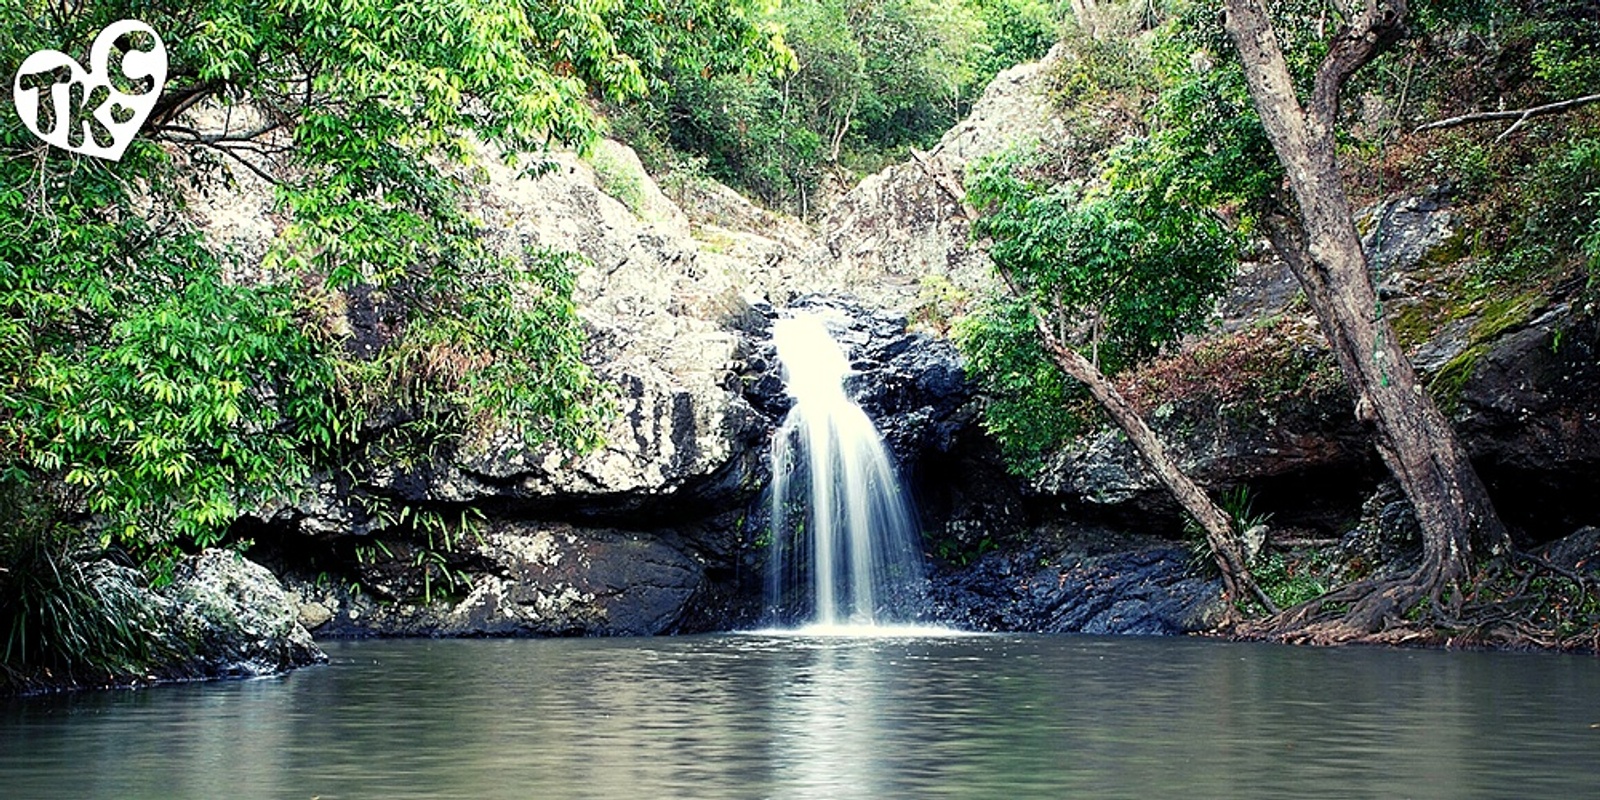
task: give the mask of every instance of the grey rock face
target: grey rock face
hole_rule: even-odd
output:
[[[488,519],[483,545],[418,549],[355,499],[348,481],[325,478],[292,505],[261,511],[265,524],[286,531],[274,559],[307,577],[329,569],[311,566],[304,553],[317,550],[351,581],[364,585],[384,602],[348,601],[335,592],[307,590],[307,597],[330,610],[322,632],[461,634],[657,633],[674,626],[688,600],[705,582],[704,557],[729,563],[739,545],[738,510],[759,487],[757,460],[770,423],[750,407],[739,389],[741,334],[726,323],[746,311],[744,262],[712,254],[693,235],[689,219],[664,197],[627,147],[607,142],[589,161],[557,153],[555,169],[535,179],[519,175],[484,148],[478,194],[469,207],[487,225],[492,245],[508,255],[530,245],[576,252],[584,257],[576,298],[590,338],[587,358],[613,387],[616,407],[600,449],[578,456],[550,447],[530,447],[508,429],[466,438],[450,459],[429,463],[353,465],[357,491],[454,517],[462,508],[483,509]],[[470,580],[470,597],[432,603],[435,586],[417,581],[414,559],[442,560],[460,585]],[[550,553],[549,563],[528,561],[513,529],[558,527],[564,519],[567,533],[534,536]]]
[[[1409,503],[1395,481],[1386,479],[1363,504],[1358,522],[1340,541],[1338,563],[1349,565],[1346,569],[1363,577],[1367,574],[1400,574],[1415,567],[1421,541],[1419,524]]]
[[[1600,576],[1600,528],[1587,526],[1542,548],[1539,554],[1548,561],[1565,569],[1595,578]]]
[[[170,586],[161,593],[171,605],[169,620],[173,635],[191,655],[181,672],[201,676],[251,676],[274,673],[327,660],[300,622],[300,605],[269,570],[230,551],[208,550],[181,563]]]
[[[1530,320],[1485,338],[1480,334],[1483,311],[1470,309],[1416,346],[1413,362],[1426,382],[1445,368],[1464,369],[1459,391],[1444,399],[1464,440],[1508,523],[1538,542],[1588,523],[1582,499],[1600,491],[1600,343],[1600,327],[1589,313],[1559,302],[1529,313]],[[1148,420],[1187,472],[1215,491],[1246,483],[1258,488],[1258,497],[1281,508],[1278,522],[1304,523],[1329,534],[1343,532],[1386,472],[1371,443],[1371,433],[1355,419],[1353,401],[1341,385],[1315,396],[1228,407],[1201,398],[1175,401],[1156,409]],[[1055,454],[1032,488],[1095,514],[1122,519],[1153,517],[1174,529],[1176,509],[1119,433],[1104,429],[1087,435]],[[1462,235],[1446,205],[1436,196],[1398,198],[1366,210],[1359,221],[1370,256],[1382,263],[1386,311],[1398,316],[1409,304],[1436,299],[1438,275]],[[1268,315],[1299,313],[1292,302],[1299,289],[1282,265],[1269,260],[1245,268],[1223,307],[1225,330],[1240,330]],[[1314,324],[1291,317],[1302,328]],[[1282,512],[1305,518],[1284,520]]]
[[[837,201],[819,224],[819,240],[801,257],[804,291],[849,292],[872,305],[905,314],[916,305],[925,279],[940,276],[963,290],[981,292],[994,286],[987,257],[968,240],[970,223],[956,195],[965,166],[986,155],[1061,135],[1043,92],[1060,52],[1054,51],[1043,60],[1006,69],[992,82],[966,119],[950,130],[930,152],[866,178]]]
[[[1471,374],[1462,385],[1454,417],[1458,428],[1507,523],[1541,542],[1595,521],[1593,498],[1600,497],[1600,320],[1563,303],[1497,338],[1472,365]]]
[[[478,210],[506,251],[530,244],[581,253],[589,262],[579,275],[577,301],[590,333],[592,358],[601,376],[618,387],[619,413],[605,434],[605,448],[573,460],[554,450],[531,451],[506,432],[465,448],[458,459],[435,474],[429,488],[430,498],[452,503],[504,496],[517,500],[577,496],[601,498],[643,493],[670,494],[689,482],[711,476],[729,462],[743,433],[737,395],[727,387],[738,340],[720,321],[742,303],[742,283],[730,264],[704,262],[684,216],[659,190],[627,148],[610,142],[603,149],[611,170],[633,171],[627,184],[639,212],[601,190],[602,179],[590,164],[570,155],[557,155],[558,169],[536,179],[521,177],[491,158]]]

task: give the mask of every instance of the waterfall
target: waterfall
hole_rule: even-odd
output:
[[[772,334],[784,372],[786,392],[794,399],[772,446],[772,536],[768,591],[769,610],[780,620],[832,627],[906,621],[910,614],[903,606],[909,589],[920,585],[923,576],[916,518],[905,498],[881,436],[862,408],[847,396],[843,382],[851,367],[843,352],[817,317],[804,316],[777,320]]]

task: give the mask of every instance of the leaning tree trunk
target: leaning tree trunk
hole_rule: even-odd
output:
[[[1277,613],[1277,607],[1254,580],[1248,569],[1247,560],[1229,517],[1176,464],[1144,420],[1097,367],[1076,350],[1062,344],[1035,311],[1036,326],[1054,360],[1069,376],[1085,385],[1099,404],[1127,436],[1146,464],[1202,528],[1222,577],[1225,591],[1230,601],[1242,598],[1247,594],[1258,602],[1270,613]]]
[[[1375,427],[1377,448],[1414,507],[1423,534],[1423,562],[1409,578],[1375,586],[1353,603],[1345,622],[1371,633],[1424,598],[1436,600],[1469,571],[1474,542],[1491,552],[1504,552],[1509,543],[1505,528],[1449,422],[1424,391],[1379,305],[1336,162],[1334,130],[1340,89],[1348,78],[1400,35],[1406,0],[1366,0],[1350,27],[1340,31],[1318,73],[1308,109],[1301,108],[1270,19],[1258,0],[1226,0],[1226,27],[1241,55],[1252,97],[1274,149],[1286,169],[1300,219],[1283,214],[1267,221],[1273,244],[1297,276],[1357,400],[1357,415]]]

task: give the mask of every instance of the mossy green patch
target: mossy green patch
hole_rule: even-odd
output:
[[[1477,313],[1477,318],[1469,332],[1469,346],[1438,370],[1428,383],[1429,391],[1447,414],[1458,410],[1462,390],[1473,375],[1479,361],[1490,349],[1495,339],[1528,323],[1543,302],[1544,296],[1535,290],[1520,295],[1471,304],[1464,307],[1466,313]]]
[[[617,156],[607,147],[601,146],[593,149],[586,159],[595,171],[599,187],[602,192],[624,204],[634,215],[644,218],[644,175],[626,160]]]

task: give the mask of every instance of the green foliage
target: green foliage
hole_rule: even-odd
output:
[[[1232,529],[1242,535],[1269,524],[1272,516],[1270,512],[1255,512],[1254,507],[1254,498],[1248,486],[1242,484],[1222,494],[1218,502],[1219,508],[1228,516]],[[1191,517],[1185,519],[1184,529],[1190,553],[1189,563],[1191,570],[1214,577],[1220,574],[1212,548],[1205,531],[1197,521]],[[1258,554],[1250,566],[1252,570],[1273,556]]]
[[[645,176],[636,170],[628,163],[617,156],[609,149],[603,147],[592,150],[587,159],[595,171],[599,188],[609,196],[623,203],[636,216],[642,216],[644,199],[643,192]]]
[[[1069,116],[1092,115],[1105,106],[1115,104],[1129,105],[1132,112],[1141,111],[1147,96],[1156,92],[1158,74],[1152,67],[1148,53],[1144,49],[1132,46],[1124,39],[1117,37],[1094,38],[1074,28],[1065,39],[1070,46],[1052,78],[1051,100],[1058,109]]]
[[[1526,186],[1528,213],[1521,215],[1513,232],[1513,246],[1507,258],[1530,257],[1526,254],[1544,252],[1543,264],[1560,263],[1556,254],[1575,246],[1593,276],[1600,276],[1600,126],[1589,126],[1563,137],[1554,144],[1532,172]],[[1527,270],[1510,270],[1515,275],[1527,275]]]
[[[1254,508],[1254,498],[1247,485],[1239,485],[1232,490],[1224,493],[1219,505],[1229,516],[1235,529],[1242,532],[1268,524],[1271,519],[1271,514],[1266,512],[1256,512]]]
[[[1544,83],[1553,99],[1566,99],[1594,93],[1600,84],[1600,18],[1592,2],[1584,0],[1555,0],[1541,4],[1531,26],[1530,37],[1535,43],[1531,58],[1535,76]]]
[[[139,674],[158,646],[151,634],[160,626],[142,572],[110,558],[63,521],[51,505],[43,501],[14,469],[0,478],[0,513],[7,521],[6,535],[0,537],[0,615],[0,630],[5,630],[3,651],[0,655],[0,687],[23,688],[41,672],[72,680],[99,681]]]
[[[974,8],[982,26],[982,36],[975,46],[970,65],[969,85],[978,91],[999,72],[1014,65],[1042,58],[1058,40],[1063,13],[1057,4],[1036,0],[967,0],[965,5]]]
[[[1232,209],[1244,233],[1250,230],[1252,217],[1273,202],[1284,175],[1251,100],[1243,71],[1231,46],[1223,47],[1217,16],[1205,8],[1187,4],[1160,32],[1151,46],[1163,87],[1150,113],[1154,129],[1146,139],[1129,141],[1112,159],[1113,182],[1123,189],[1144,186],[1158,195],[1149,202],[1178,202],[1201,208]]]
[[[970,100],[966,95],[976,78],[973,67],[976,47],[983,33],[983,24],[971,5],[930,0],[883,0],[873,3],[856,3],[848,12],[862,58],[861,79],[864,85],[854,101],[857,106],[850,132],[861,144],[871,143],[871,149],[895,152],[909,145],[931,146],[958,118]]]
[[[974,236],[988,238],[990,256],[1023,296],[985,311],[964,327],[963,347],[995,401],[985,416],[1017,466],[1028,470],[1073,427],[1054,423],[1066,400],[1053,381],[1040,381],[1035,391],[1014,378],[1049,373],[1026,308],[1039,310],[1060,339],[1078,347],[1108,375],[1125,369],[1202,326],[1233,271],[1241,238],[1276,197],[1283,173],[1254,111],[1240,66],[1224,57],[1231,52],[1213,15],[1193,4],[1180,4],[1149,38],[1076,39],[1057,77],[1053,99],[1079,126],[1071,140],[1031,154],[1009,153],[974,165],[967,178],[968,199],[984,214],[973,226]]]
[[[1235,255],[1234,239],[1217,218],[1147,185],[1130,186],[1133,191],[1081,191],[1070,184],[1048,185],[1025,174],[1035,163],[1029,157],[1012,154],[980,163],[968,174],[968,198],[984,215],[973,224],[974,235],[991,239],[989,254],[999,268],[1013,277],[1029,303],[1051,315],[1051,323],[1065,330],[1082,327],[1081,339],[1095,363],[1105,363],[1108,374],[1149,355],[1202,324],[1215,298],[1231,276]],[[1126,173],[1114,176],[1113,187],[1129,181]]]
[[[974,543],[964,542],[954,537],[941,538],[932,547],[933,556],[944,562],[959,566],[968,566],[979,560],[984,555],[999,548],[998,544],[993,538],[985,536]]]
[[[959,118],[996,72],[1021,60],[1041,57],[1053,42],[1058,10],[1042,0],[966,0],[952,4],[923,0],[802,0],[759,11],[759,25],[780,29],[794,59],[777,71],[726,68],[737,65],[668,65],[648,104],[617,109],[614,114],[632,142],[654,152],[659,141],[681,155],[656,152],[645,160],[652,171],[662,171],[687,158],[704,158],[708,173],[755,195],[769,204],[808,213],[827,171],[839,168],[875,170],[913,146],[928,147]]]
[[[748,75],[723,75],[706,79],[687,74],[676,81],[666,109],[644,108],[638,112],[659,118],[639,124],[646,130],[665,130],[660,137],[672,150],[704,157],[706,174],[733,183],[771,205],[807,205],[821,181],[825,147],[824,138],[811,128],[792,125],[773,110],[783,107],[781,88],[766,78]],[[667,165],[659,163],[650,166],[658,170]]]
[[[978,306],[974,312],[960,319],[954,329],[955,339],[963,355],[967,374],[987,398],[982,423],[1002,448],[1008,467],[1019,474],[1033,474],[1043,467],[1045,456],[1084,428],[1089,407],[1086,389],[1069,380],[1043,349],[1026,304],[1014,299],[992,298]]]
[[[573,304],[574,262],[562,253],[495,253],[464,203],[480,141],[515,162],[559,142],[584,148],[602,127],[590,98],[635,98],[671,67],[711,56],[718,64],[782,63],[785,53],[775,32],[749,20],[746,6],[654,0],[467,0],[283,0],[192,3],[111,0],[71,6],[24,0],[0,8],[0,64],[17,65],[31,51],[53,47],[83,58],[95,35],[112,20],[138,17],[163,34],[169,53],[168,81],[153,116],[119,163],[76,156],[42,146],[13,115],[0,116],[0,467],[27,495],[56,508],[45,534],[0,529],[0,553],[60,577],[58,591],[64,615],[91,613],[83,585],[66,566],[113,544],[156,568],[156,578],[183,551],[220,542],[238,515],[295,487],[315,469],[337,469],[360,457],[422,460],[445,453],[475,435],[509,425],[529,444],[592,447],[609,400],[581,358],[585,339]],[[247,170],[274,183],[279,231],[263,264],[244,264],[211,248],[185,214],[186,189],[205,196]],[[197,131],[190,109],[208,109],[231,121],[226,131]],[[78,638],[54,634],[45,645],[65,657]],[[6,636],[34,637],[23,632],[10,614]],[[37,661],[29,643],[11,654]],[[0,560],[13,580],[23,569]]]
[[[269,280],[250,285],[222,278],[227,267],[184,223],[179,185],[208,180],[145,136],[115,166],[40,148],[13,119],[0,128],[5,190],[0,195],[0,353],[8,380],[0,400],[9,458],[81,490],[102,534],[150,557],[216,541],[243,507],[297,482],[317,461],[348,455],[374,405],[368,393],[376,380],[387,400],[454,410],[431,416],[435,444],[463,417],[521,422],[531,441],[591,445],[599,393],[581,356],[582,331],[571,302],[572,266],[547,252],[509,260],[488,252],[477,223],[458,206],[465,185],[447,165],[467,158],[472,134],[515,154],[554,140],[583,143],[600,124],[585,100],[591,91],[621,96],[644,90],[644,75],[606,27],[611,4],[430,3],[395,0],[340,4],[284,0],[264,9],[239,4],[139,6],[137,16],[171,35],[168,98],[231,105],[248,96],[250,112],[287,129],[287,139],[258,138],[249,150],[206,146],[171,112],[158,109],[152,127],[202,164],[220,148],[232,156],[221,165],[268,172],[253,153],[276,153],[277,198],[288,221],[263,266]],[[6,13],[5,62],[43,45],[81,51],[103,23],[136,11],[108,2],[69,14]],[[367,296],[388,297],[408,315],[373,359],[351,359],[318,317],[319,307]]]
[[[652,93],[668,91],[673,76],[692,73],[704,76],[742,73],[764,75],[794,69],[794,56],[774,18],[777,0],[617,0],[596,4],[603,7],[607,25],[614,34],[618,49],[638,62]]]
[[[1330,578],[1331,567],[1327,557],[1293,559],[1282,553],[1272,552],[1260,557],[1252,566],[1252,574],[1258,583],[1279,608],[1288,609],[1326,594],[1335,584]]]
[[[306,474],[305,442],[331,443],[341,432],[327,392],[335,372],[324,347],[296,319],[297,302],[291,284],[246,286],[223,282],[220,265],[194,235],[152,229],[148,220],[114,211],[134,203],[115,174],[97,165],[71,162],[59,171],[49,159],[39,166],[37,176],[58,186],[51,199],[16,191],[0,194],[0,214],[8,233],[0,243],[0,322],[9,335],[0,351],[0,414],[9,462],[54,477],[81,494],[88,511],[99,516],[102,545],[117,541],[143,555],[160,555],[181,544],[212,545],[246,503]],[[141,147],[139,157],[158,152]]]
[[[972,293],[956,285],[943,275],[924,275],[920,281],[920,288],[916,305],[911,311],[910,320],[911,325],[925,328],[940,336],[949,334],[954,323],[966,315],[972,302]]]

